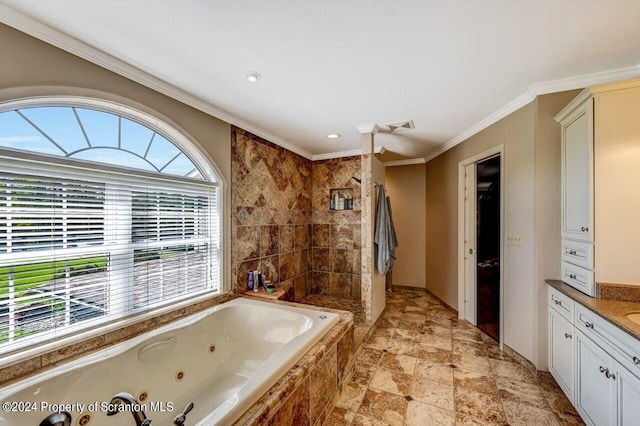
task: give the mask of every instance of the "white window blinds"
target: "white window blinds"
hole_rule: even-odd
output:
[[[5,157],[0,159],[0,354],[43,341],[208,292],[218,292],[220,288],[220,243],[219,188],[214,183],[137,172],[129,174],[101,167],[81,168],[77,164],[58,164]]]

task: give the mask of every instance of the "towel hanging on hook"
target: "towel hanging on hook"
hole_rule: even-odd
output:
[[[390,199],[386,196],[384,184],[375,184],[378,189],[378,196],[376,212],[376,220],[374,240],[377,247],[376,260],[376,266],[379,273],[383,275],[391,270],[396,259],[395,249],[399,245],[391,213]]]

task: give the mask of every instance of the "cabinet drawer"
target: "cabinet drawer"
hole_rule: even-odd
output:
[[[640,375],[640,341],[588,309],[578,304],[575,308],[575,326],[587,336],[604,348],[622,365],[636,375]]]
[[[593,269],[593,244],[589,243],[567,240],[562,240],[562,260],[569,263],[591,270]]]
[[[594,272],[566,262],[562,262],[562,281],[584,293],[591,296],[594,296]]]
[[[573,323],[574,311],[575,302],[570,298],[552,287],[548,287],[548,302],[550,307],[552,308],[570,322]]]

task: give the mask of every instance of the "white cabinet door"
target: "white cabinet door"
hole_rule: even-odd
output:
[[[575,333],[573,325],[553,309],[549,308],[549,333],[550,337],[549,344],[549,370],[565,393],[570,401],[574,402],[574,357],[575,353],[574,346],[574,335]]]
[[[593,146],[592,115],[593,101],[589,99],[568,117],[562,124],[562,237],[574,240],[587,241],[593,241],[593,189]]]
[[[617,414],[619,426],[634,426],[640,424],[640,379],[623,367],[616,363],[616,376],[618,396],[618,412]]]
[[[612,426],[616,424],[617,407],[616,398],[616,380],[606,376],[615,373],[612,359],[608,354],[580,332],[576,330],[576,350],[577,374],[575,400],[575,406],[586,423],[592,426]]]

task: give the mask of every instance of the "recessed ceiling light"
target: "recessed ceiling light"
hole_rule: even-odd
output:
[[[333,134],[329,134],[328,133],[327,138],[332,139],[336,139],[341,137],[341,135],[336,133],[331,133]]]
[[[251,82],[255,82],[261,78],[261,76],[259,73],[255,72],[249,72],[246,76],[247,79]]]

